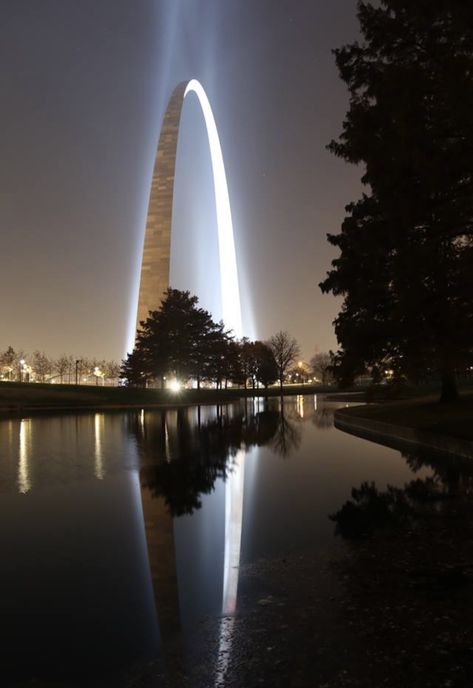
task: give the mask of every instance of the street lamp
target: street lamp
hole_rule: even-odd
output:
[[[99,378],[102,378],[104,385],[104,380],[105,376],[104,372],[100,370],[100,369],[97,365],[94,369],[94,375],[96,378],[96,385],[100,384],[98,382]]]

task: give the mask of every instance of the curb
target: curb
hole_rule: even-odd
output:
[[[431,450],[454,456],[473,458],[473,442],[448,436],[438,434],[427,431],[395,425],[390,423],[358,417],[348,416],[342,408],[334,413],[334,424],[336,428],[354,435],[386,445],[396,449],[405,448],[407,444],[413,447]]]

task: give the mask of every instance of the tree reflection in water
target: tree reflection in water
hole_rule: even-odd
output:
[[[385,490],[380,490],[372,483],[365,483],[352,491],[352,498],[330,517],[336,524],[336,532],[351,543],[345,550],[346,556],[338,566],[343,593],[343,615],[356,636],[369,639],[362,647],[362,664],[373,669],[372,685],[409,686],[470,686],[472,673],[473,621],[473,465],[471,459],[431,452],[410,451],[403,456],[414,473],[422,470],[422,475],[399,488],[390,486]]]
[[[456,513],[463,508],[471,508],[471,497],[473,493],[473,464],[470,459],[428,451],[418,450],[414,452],[404,452],[403,456],[414,473],[429,467],[433,473],[430,477],[410,481],[402,488],[390,486],[384,491],[378,490],[374,483],[363,482],[359,488],[352,488],[352,499],[347,501],[330,519],[336,523],[336,533],[347,539],[365,538],[378,531],[393,529],[415,529],[421,521],[423,526],[434,517],[441,518],[445,516],[447,510],[454,508]]]
[[[243,411],[230,415],[227,410],[218,407],[215,417],[202,422],[191,417],[193,410],[179,409],[175,414],[174,423],[168,412],[148,413],[144,424],[139,417],[133,416],[130,420],[130,428],[137,440],[142,466],[140,473],[142,486],[150,489],[154,496],[163,496],[172,516],[192,513],[201,507],[201,495],[211,493],[218,478],[225,479],[232,468],[232,461],[239,450],[267,444],[276,432],[281,418],[276,411],[264,411],[248,417]]]
[[[296,423],[303,419],[299,417],[296,421],[290,420],[289,416],[285,411],[285,406],[283,400],[281,400],[280,412],[275,432],[269,443],[270,447],[278,454],[284,458],[290,456],[290,454],[299,448],[301,441],[301,432]]]
[[[142,486],[148,488],[153,494],[164,498],[171,514],[175,516],[192,513],[201,507],[201,495],[211,493],[218,478],[225,479],[232,470],[232,462],[238,451],[268,445],[284,458],[298,448],[301,438],[296,419],[290,419],[282,404],[280,410],[267,409],[251,414],[251,402],[247,402],[236,412],[226,407],[217,407],[212,418],[201,421],[201,410],[183,408],[173,412],[165,411],[129,415],[129,428],[136,439],[141,461],[140,477]]]
[[[334,423],[334,408],[329,406],[325,406],[317,409],[312,418],[313,424],[319,429],[326,430],[332,428]]]

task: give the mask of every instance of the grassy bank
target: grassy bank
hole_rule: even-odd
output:
[[[463,394],[458,401],[447,404],[438,403],[438,396],[430,396],[380,404],[347,408],[342,411],[343,415],[350,417],[368,419],[388,423],[402,427],[425,431],[466,440],[473,440],[473,393],[470,391]]]
[[[271,387],[267,390],[235,388],[218,390],[212,389],[185,389],[177,393],[164,389],[144,389],[117,387],[58,385],[30,383],[2,382],[0,386],[0,414],[5,414],[55,410],[94,409],[146,407],[158,407],[213,403],[221,403],[245,396],[280,396],[280,387]],[[327,391],[327,388],[305,385],[291,385],[283,388],[284,395],[308,394]]]

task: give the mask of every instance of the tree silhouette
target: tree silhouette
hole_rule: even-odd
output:
[[[376,532],[397,529],[411,530],[421,519],[429,524],[433,516],[441,517],[442,513],[441,508],[451,508],[451,514],[459,511],[459,505],[463,502],[467,505],[467,509],[471,512],[471,498],[473,494],[473,466],[470,459],[420,449],[402,454],[414,473],[428,466],[432,471],[432,476],[422,479],[412,480],[401,488],[390,486],[384,491],[379,491],[373,483],[363,482],[360,487],[352,489],[352,499],[347,501],[330,519],[336,523],[336,533],[347,539],[365,538]]]
[[[232,458],[240,448],[268,444],[277,431],[279,423],[279,414],[274,411],[264,411],[249,418],[241,412],[231,417],[218,411],[217,418],[198,424],[190,420],[187,409],[178,409],[175,427],[168,427],[165,412],[148,414],[143,425],[136,414],[130,414],[130,430],[136,438],[142,465],[140,472],[141,482],[155,494],[163,497],[172,516],[190,514],[201,507],[201,495],[211,493],[217,479],[225,479],[232,468]]]
[[[231,335],[224,330],[223,323],[215,323],[207,311],[198,307],[198,298],[187,292],[169,288],[165,293],[160,309],[149,313],[148,319],[141,322],[134,350],[123,363],[121,376],[131,385],[164,377],[170,373],[181,380],[186,380],[191,377],[196,379],[199,387],[202,378],[213,379],[220,382],[226,371],[225,366]]]
[[[296,340],[285,331],[280,331],[271,338],[268,343],[273,353],[276,362],[281,392],[282,394],[283,381],[286,374],[291,365],[295,362],[300,352],[299,346]]]
[[[473,83],[473,4],[459,0],[419,1],[383,0],[378,4],[359,2],[358,15],[363,40],[335,51],[338,69],[350,92],[350,104],[339,141],[331,142],[329,149],[348,162],[363,165],[366,194],[349,205],[340,235],[329,235],[329,242],[341,250],[321,288],[344,297],[343,307],[335,322],[336,332],[341,349],[337,358],[338,378],[347,381],[366,367],[388,361],[396,373],[413,377],[437,371],[442,380],[442,401],[453,400],[457,395],[455,369],[471,363],[473,335],[473,294],[470,283],[473,264]]]

